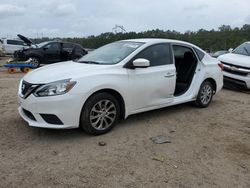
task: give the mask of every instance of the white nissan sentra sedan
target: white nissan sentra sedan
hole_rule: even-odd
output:
[[[174,105],[193,101],[198,107],[207,107],[210,103],[214,95],[220,91],[223,85],[223,76],[220,63],[198,47],[189,43],[179,41],[163,39],[134,39],[132,40],[125,40],[111,43],[93,51],[76,62],[72,61],[59,63],[42,67],[31,72],[24,76],[20,83],[18,93],[19,105],[20,103],[19,112],[22,118],[31,126],[36,127],[60,129],[63,128],[75,128],[80,127],[88,133],[95,135],[103,134],[111,130],[120,118],[127,118],[129,115]]]

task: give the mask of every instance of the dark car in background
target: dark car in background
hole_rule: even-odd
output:
[[[229,51],[223,50],[219,51],[218,51],[213,54],[212,53],[212,57],[216,58],[222,55],[229,53]]]
[[[29,47],[21,50],[15,51],[14,56],[14,60],[19,61],[31,61],[35,67],[41,66],[39,65],[42,64],[49,64],[63,61],[72,60],[76,60],[80,58],[88,53],[81,45],[74,43],[66,42],[58,40],[52,41],[43,42],[39,44],[36,44],[27,38],[21,35],[17,35],[20,39],[24,41]]]

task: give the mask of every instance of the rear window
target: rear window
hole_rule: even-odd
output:
[[[75,45],[70,43],[63,43],[63,49],[73,49]]]
[[[24,45],[23,41],[15,40],[7,40],[7,44],[14,45]]]

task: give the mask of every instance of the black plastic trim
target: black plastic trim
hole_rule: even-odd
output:
[[[225,76],[223,77],[224,79],[224,85],[228,82],[229,83],[233,83],[238,85],[244,88],[244,89],[247,88],[246,82],[245,82],[241,80],[236,79]]]
[[[50,124],[59,125],[63,125],[63,123],[56,115],[52,114],[40,114],[41,116],[44,120],[46,122]]]
[[[21,91],[22,94],[24,99],[25,99],[34,92],[37,88],[41,86],[41,84],[32,84],[27,82],[23,80],[22,82]]]
[[[36,120],[33,114],[29,111],[23,108],[22,109],[23,111],[26,116],[30,119],[34,121],[36,121]]]

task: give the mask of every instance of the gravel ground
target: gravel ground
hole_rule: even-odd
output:
[[[129,188],[136,187],[179,187],[183,188],[204,187],[250,187],[250,95],[246,93],[224,90],[217,95],[209,107],[205,109],[200,109],[188,104],[180,105],[163,109],[140,114],[132,116],[115,127],[112,132],[102,136],[95,137],[87,135],[79,129],[69,130],[54,130],[31,128],[18,116],[17,109],[16,91],[18,83],[23,74],[19,73],[10,75],[1,66],[0,71],[0,180],[1,187],[103,187],[125,187]],[[171,142],[159,145],[154,144],[150,138],[158,135],[166,135]],[[98,146],[99,141],[105,142],[107,146]]]

